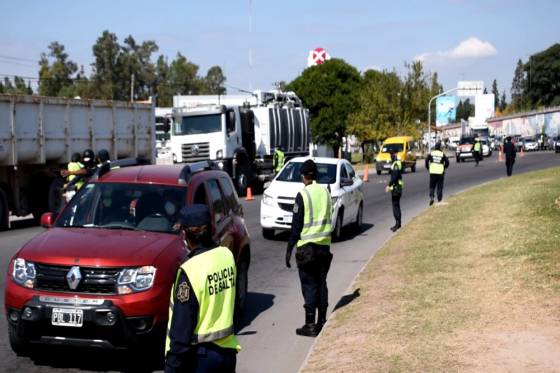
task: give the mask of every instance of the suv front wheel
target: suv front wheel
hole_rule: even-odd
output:
[[[9,339],[10,345],[12,349],[17,356],[26,356],[29,352],[29,343],[25,341],[24,337],[19,334],[18,329],[15,325],[9,324],[8,327],[9,335]]]

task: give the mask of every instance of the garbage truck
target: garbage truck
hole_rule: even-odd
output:
[[[256,192],[262,189],[264,183],[274,178],[273,156],[276,149],[281,146],[287,159],[297,156],[309,155],[310,134],[309,111],[303,107],[301,100],[293,92],[265,91],[258,90],[249,94],[235,95],[181,95],[173,97],[173,118],[170,128],[171,134],[168,143],[171,150],[173,162],[177,163],[210,160],[219,168],[227,172],[232,179],[240,196],[245,195],[248,186],[252,186]]]
[[[73,153],[82,153],[86,149],[91,149],[95,152],[101,149],[108,150],[112,159],[131,158],[141,158],[153,163],[155,159],[155,132],[154,105],[146,103],[135,103],[101,100],[74,99],[28,95],[10,95],[0,94],[0,229],[8,229],[10,225],[10,216],[25,216],[31,214],[38,220],[43,213],[57,210],[62,200],[61,191],[65,181],[60,175],[60,170],[66,167]]]

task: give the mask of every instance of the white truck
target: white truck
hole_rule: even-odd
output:
[[[155,107],[155,122],[156,144],[156,164],[172,164],[173,160],[170,145],[170,130],[173,119],[172,114],[172,107]]]
[[[60,177],[60,170],[66,167],[73,153],[80,153],[89,148],[96,152],[101,149],[108,150],[112,159],[131,158],[142,158],[154,163],[155,155],[154,105],[134,103],[99,100],[88,100],[19,95],[0,95],[0,229],[8,229],[10,225],[10,214],[16,216],[24,216],[32,213],[36,220],[45,212],[58,210],[61,199],[61,189],[66,181]]]
[[[249,95],[173,96],[173,118],[171,129],[170,146],[174,163],[212,160],[232,177],[239,195],[244,195],[248,186],[260,190],[265,182],[273,178],[272,160],[275,149],[282,146],[287,159],[297,156],[308,155],[310,140],[309,111],[302,107],[301,100],[292,92],[264,91],[256,91]]]

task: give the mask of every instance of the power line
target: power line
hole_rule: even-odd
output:
[[[5,59],[13,60],[18,61],[31,62],[36,63],[40,62],[38,60],[34,60],[25,58],[11,56],[5,55],[0,54],[0,58]]]

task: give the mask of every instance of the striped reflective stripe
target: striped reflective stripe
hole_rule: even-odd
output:
[[[307,224],[308,227],[313,226],[313,220],[314,214],[313,209],[311,196],[309,192],[309,191],[304,188],[303,190],[306,196],[308,204],[307,203],[308,209],[309,221]],[[305,224],[304,227],[306,226]]]
[[[234,333],[234,330],[233,325],[225,329],[205,334],[195,334],[193,337],[193,344],[208,342],[210,342],[225,338]]]
[[[318,238],[326,237],[330,237],[331,233],[331,232],[329,229],[328,231],[322,232],[301,236],[301,239],[302,241],[307,240]]]
[[[330,219],[322,219],[324,220],[313,222],[311,222],[303,225],[304,228],[314,227],[315,226],[319,226],[327,224],[330,224]]]

